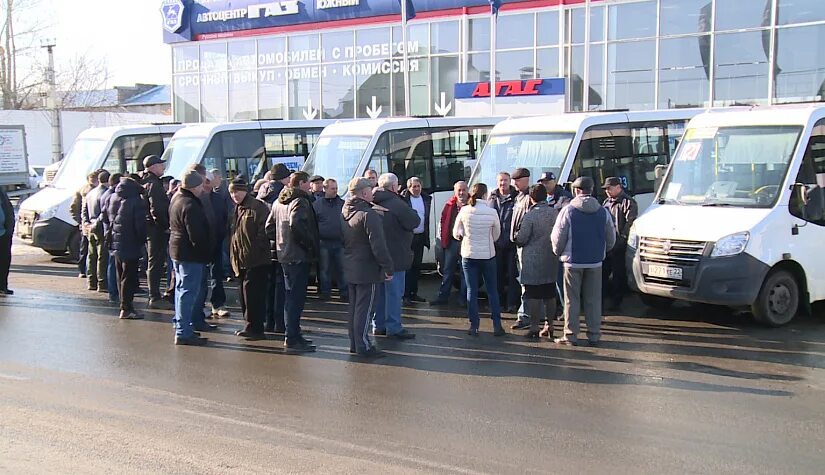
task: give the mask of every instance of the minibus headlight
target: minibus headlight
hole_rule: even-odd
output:
[[[39,213],[39,220],[43,221],[48,220],[52,218],[56,215],[58,206],[54,206],[46,209]]]
[[[638,237],[635,226],[635,222],[631,227],[628,238],[627,242],[627,246],[633,249],[636,249],[638,244]]]
[[[723,237],[716,242],[710,257],[721,257],[738,255],[744,251],[748,243],[750,236],[748,232],[741,232]]]

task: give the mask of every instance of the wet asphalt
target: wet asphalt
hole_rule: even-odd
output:
[[[666,312],[648,310],[631,297],[618,314],[606,316],[602,348],[558,347],[550,342],[528,342],[516,331],[503,338],[492,337],[489,319],[483,322],[480,338],[467,337],[463,308],[432,308],[424,303],[404,308],[404,325],[418,336],[407,343],[378,338],[388,357],[368,363],[349,356],[345,304],[309,299],[303,325],[318,346],[316,354],[285,355],[280,338],[247,343],[232,334],[241,327],[234,284],[229,284],[232,318],[220,321],[207,347],[174,347],[170,311],[145,311],[146,321],[119,321],[104,294],[88,292],[74,267],[16,242],[10,282],[17,294],[0,300],[0,472],[13,473],[422,473],[822,473],[825,462],[825,306],[781,329],[761,328],[746,316],[711,307],[680,305]],[[425,278],[423,294],[430,297],[437,282]]]

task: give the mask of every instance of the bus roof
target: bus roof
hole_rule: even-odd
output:
[[[473,126],[492,126],[502,121],[506,117],[445,117],[429,118],[399,117],[393,118],[358,120],[333,124],[323,130],[322,136],[336,135],[341,136],[360,136],[371,137],[388,130],[415,128]]]
[[[706,110],[704,109],[667,109],[669,110],[649,111],[598,112],[576,113],[570,113],[509,119],[496,125],[492,133],[496,135],[502,134],[549,132],[568,132],[575,133],[581,129],[596,125],[659,120],[670,120],[689,119]]]
[[[280,129],[297,129],[322,128],[339,121],[328,119],[326,120],[263,120],[217,123],[203,123],[190,125],[176,133],[176,137],[208,137],[218,132],[236,130]]]
[[[740,108],[725,110],[712,110],[696,116],[691,121],[689,126],[694,128],[707,127],[777,125],[794,125],[805,126],[810,122],[825,118],[825,104],[820,104],[790,105],[784,105],[761,107]]]
[[[174,133],[179,130],[184,128],[185,126],[181,124],[138,124],[136,125],[113,126],[105,127],[94,127],[85,130],[79,134],[78,139],[90,139],[107,140],[114,136],[150,134],[155,133]]]

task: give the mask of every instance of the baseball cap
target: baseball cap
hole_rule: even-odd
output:
[[[601,188],[605,189],[611,186],[621,185],[621,181],[616,177],[608,177],[607,179],[606,177],[604,184]]]
[[[543,172],[540,176],[538,180],[538,184],[544,181],[555,181],[556,177],[554,173],[552,172]]]
[[[530,177],[530,173],[529,169],[525,168],[516,168],[512,175],[512,179],[518,179],[523,178]]]
[[[319,175],[314,175],[310,177],[309,182],[312,183],[319,181],[324,181],[324,177]]]
[[[143,162],[144,168],[148,168],[152,166],[157,164],[161,164],[166,163],[159,156],[155,155],[150,155],[146,157],[145,157]]]
[[[580,189],[586,192],[592,192],[594,186],[594,182],[592,178],[587,176],[578,177],[572,184],[572,188]]]

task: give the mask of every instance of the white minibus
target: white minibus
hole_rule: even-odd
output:
[[[655,307],[668,306],[675,300],[722,305],[751,311],[758,321],[773,326],[785,324],[801,311],[809,311],[811,303],[825,299],[825,267],[820,246],[825,237],[825,105],[768,106],[734,111],[713,111],[699,115],[690,121],[682,142],[649,211],[636,221],[629,236],[627,260],[632,273],[631,283],[640,291],[644,302]]]
[[[87,129],[78,136],[51,183],[21,203],[17,219],[16,233],[21,239],[54,255],[64,255],[67,251],[74,257],[78,255],[80,239],[78,224],[70,214],[70,206],[76,192],[86,183],[87,175],[97,169],[103,168],[113,173],[135,173],[143,169],[143,159],[149,155],[161,155],[175,132],[183,128],[180,124],[141,125],[95,128]]]

